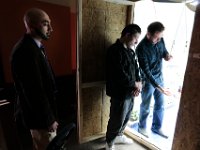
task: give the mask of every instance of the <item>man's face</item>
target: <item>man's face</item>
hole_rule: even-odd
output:
[[[128,48],[134,47],[138,42],[138,41],[140,34],[141,33],[137,33],[133,35],[127,35],[127,44],[126,44]]]
[[[36,34],[44,40],[45,40],[49,39],[50,35],[53,30],[50,23],[51,23],[50,19],[48,15],[44,13],[40,18],[36,26],[35,30]]]
[[[161,39],[163,36],[163,32],[156,32],[154,35],[148,34],[148,39],[154,44],[158,43]]]

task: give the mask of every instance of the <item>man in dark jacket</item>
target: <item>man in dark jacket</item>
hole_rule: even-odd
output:
[[[11,68],[17,94],[15,115],[19,134],[23,150],[28,150],[33,148],[27,146],[25,139],[29,137],[24,137],[24,134],[22,130],[23,127],[21,125],[28,129],[32,136],[34,148],[37,150],[45,150],[47,145],[50,141],[56,134],[58,124],[56,120],[55,94],[56,90],[54,77],[49,63],[46,57],[41,41],[43,40],[47,40],[52,32],[52,28],[50,23],[50,19],[47,13],[40,9],[32,8],[26,12],[24,16],[24,20],[25,26],[27,30],[26,34],[20,39],[13,49],[11,57]]]
[[[108,122],[106,137],[106,150],[114,150],[114,143],[129,144],[134,143],[131,139],[126,137],[123,132],[130,117],[131,112],[133,107],[133,103],[134,97],[139,95],[141,89],[140,82],[139,69],[135,57],[135,53],[132,48],[137,44],[139,37],[141,33],[141,30],[139,26],[135,24],[130,24],[123,29],[121,36],[121,38],[117,40],[114,44],[109,47],[107,51],[106,64],[106,91],[107,95],[111,97],[110,118]]]

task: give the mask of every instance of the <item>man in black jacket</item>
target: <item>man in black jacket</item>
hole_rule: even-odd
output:
[[[33,148],[27,146],[26,140],[25,134],[22,125],[30,131],[33,141],[33,147],[37,150],[44,150],[50,141],[56,134],[58,124],[56,120],[55,94],[56,90],[54,76],[48,61],[45,55],[44,49],[41,42],[43,40],[47,40],[52,32],[51,22],[49,17],[46,12],[40,9],[36,8],[32,8],[25,13],[24,17],[24,21],[27,32],[18,42],[14,47],[12,52],[11,59],[11,68],[16,90],[17,95],[16,104],[15,115],[20,141],[22,145],[22,150],[28,150]]]
[[[122,134],[130,117],[131,112],[133,107],[134,96],[138,96],[141,89],[141,85],[139,73],[139,69],[135,57],[135,53],[132,48],[137,44],[139,37],[141,33],[141,30],[139,26],[135,24],[130,24],[124,28],[121,34],[121,38],[117,40],[114,44],[109,47],[107,51],[106,64],[106,91],[107,95],[111,97],[110,118],[108,122],[106,137],[106,150],[114,150],[114,143],[130,144],[134,142]]]

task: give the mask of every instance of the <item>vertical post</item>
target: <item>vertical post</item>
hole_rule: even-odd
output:
[[[77,128],[78,140],[80,144],[81,142],[81,133],[80,135],[81,127],[81,116],[80,118],[81,114],[80,106],[81,102],[80,104],[81,99],[80,98],[81,88],[80,83],[81,85],[81,80],[80,76],[81,78],[80,71],[81,73],[80,69],[81,63],[80,65],[81,59],[80,61],[81,57],[82,47],[82,0],[77,0],[77,13],[78,11],[77,20],[77,54],[76,52],[77,58],[77,63],[76,80],[76,85],[77,101]]]
[[[134,9],[135,5],[129,5],[127,8],[127,16],[126,23],[127,25],[133,23],[134,19]]]
[[[173,150],[195,150],[200,149],[200,129],[199,131],[200,125],[200,91],[199,93],[200,85],[200,32],[200,3],[197,7],[195,15],[195,19],[193,29],[192,37],[189,52],[188,62],[185,75],[182,93],[181,99],[177,121],[172,149]]]

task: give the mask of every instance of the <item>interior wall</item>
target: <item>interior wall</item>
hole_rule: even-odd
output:
[[[18,150],[19,146],[17,138],[15,125],[13,120],[14,108],[13,103],[15,96],[15,91],[13,87],[13,82],[11,73],[10,58],[11,53],[12,49],[15,44],[26,32],[25,27],[23,21],[23,16],[26,10],[33,7],[37,7],[42,9],[46,11],[50,17],[53,29],[51,37],[48,41],[43,41],[50,62],[55,73],[58,91],[57,98],[58,116],[60,128],[64,127],[67,122],[76,121],[75,114],[76,116],[76,110],[74,110],[76,107],[75,75],[76,67],[76,20],[77,16],[75,11],[71,11],[71,7],[59,5],[46,2],[41,2],[34,0],[8,0],[6,1],[1,1],[0,10],[0,16],[1,20],[0,27],[1,31],[0,36],[0,89],[1,87],[0,95],[0,99],[8,99],[11,103],[0,109],[0,120],[2,129],[4,134],[2,138],[5,140],[5,144],[8,150]],[[2,140],[0,143],[0,148],[2,145]]]
[[[70,14],[70,33],[68,33],[72,36],[70,36],[71,46],[71,68],[72,72],[76,72],[77,66],[77,12],[75,11],[71,11]]]
[[[193,29],[191,42],[189,52],[188,63],[186,69],[181,99],[179,111],[177,121],[174,138],[172,149],[175,150],[199,150],[200,148],[200,129],[199,131],[200,123],[200,118],[199,120],[200,112],[200,91],[199,93],[200,84],[199,86],[200,80],[200,43],[200,29],[199,31],[200,25],[200,5],[198,5],[195,16],[195,19]]]
[[[70,30],[71,32],[67,34],[70,34],[71,40],[70,38],[71,44],[71,62],[72,72],[75,73],[76,71],[77,65],[76,58],[77,52],[76,54],[77,49],[76,47],[77,41],[76,43],[77,25],[77,0],[55,0],[57,1],[53,0],[36,0],[39,1],[53,4],[69,7],[70,9]]]
[[[120,37],[121,33],[121,31],[125,26],[126,22],[126,18],[127,6],[116,4],[106,2],[98,0],[83,0],[83,6],[82,33],[83,36],[82,41],[83,45],[82,50],[83,48],[82,57],[82,82],[87,83],[87,82],[104,81],[105,79],[105,57],[106,49],[111,43],[115,42],[116,38]]]
[[[82,39],[81,45],[80,60],[80,96],[80,111],[79,115],[80,119],[79,125],[80,137],[80,142],[83,142],[97,138],[102,135],[105,136],[107,126],[107,122],[109,117],[109,110],[110,102],[108,97],[105,92],[105,65],[106,49],[120,37],[122,29],[124,28],[126,24],[127,6],[123,5],[115,4],[106,2],[102,0],[83,0],[82,3]]]
[[[42,2],[31,0],[27,1],[23,0],[17,0],[13,1],[7,0],[9,1],[2,1],[0,7],[0,15],[2,22],[0,25],[1,30],[0,39],[0,49],[2,68],[3,78],[5,83],[9,83],[12,82],[11,72],[10,67],[10,57],[11,51],[14,45],[25,32],[25,28],[23,22],[23,16],[26,10],[33,7],[37,7],[42,9],[46,11],[49,15],[51,19],[52,23],[53,30],[51,37],[48,41],[44,41],[45,48],[47,49],[47,54],[56,76],[61,76],[65,75],[70,74],[76,69],[76,36],[75,38],[76,32],[76,17],[75,13],[70,13],[70,8],[65,6],[58,5]]]

